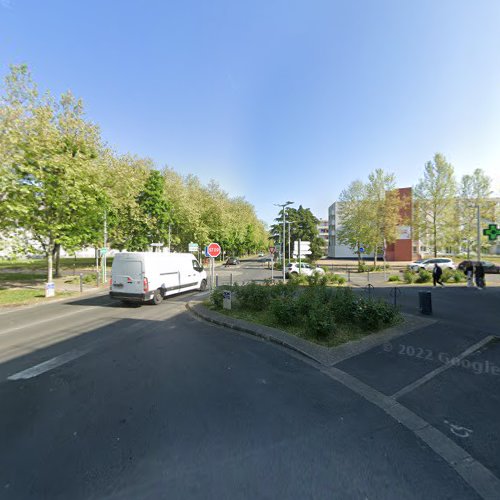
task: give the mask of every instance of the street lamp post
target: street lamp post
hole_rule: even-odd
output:
[[[479,263],[481,260],[481,237],[480,216],[480,207],[478,203],[475,207],[477,210],[477,259]]]
[[[283,235],[282,242],[283,256],[285,253],[285,243],[286,239],[285,228],[285,208],[288,206],[293,204],[295,202],[287,201],[286,203],[282,204],[275,204],[275,206],[279,206],[282,207],[283,213]],[[283,283],[287,282],[286,281],[285,276],[285,263],[283,258],[282,257],[283,277]]]
[[[288,259],[289,264],[291,260],[291,228],[290,226],[296,222],[293,221],[287,221],[288,227]]]

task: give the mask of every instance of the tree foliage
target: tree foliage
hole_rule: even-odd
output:
[[[429,246],[436,257],[439,250],[453,244],[456,237],[457,226],[456,221],[456,185],[453,167],[442,154],[436,152],[433,161],[426,162],[423,177],[416,186],[414,190],[415,207],[414,212],[414,226],[418,237],[428,239]]]
[[[103,226],[106,217],[109,244],[117,249],[146,250],[152,242],[167,244],[170,226],[173,249],[186,252],[188,242],[196,242],[202,247],[217,240],[227,252],[239,254],[265,248],[267,241],[267,232],[264,225],[256,216],[253,206],[242,198],[230,198],[214,180],[204,187],[195,176],[182,177],[169,168],[159,169],[151,160],[116,153],[104,145],[98,127],[85,118],[83,103],[68,92],[56,99],[48,93],[40,95],[27,66],[12,66],[6,78],[0,103],[0,230],[4,234],[19,234],[19,229],[49,257],[48,280],[52,280],[52,258],[62,246],[68,251],[89,245],[97,247],[104,245]]]

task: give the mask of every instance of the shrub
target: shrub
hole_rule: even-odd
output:
[[[210,301],[213,306],[217,309],[222,309],[223,305],[223,291],[230,288],[216,288],[211,292],[210,297]]]
[[[308,277],[302,274],[292,274],[289,279],[289,283],[297,285],[303,285],[308,283],[307,278]]]
[[[338,274],[332,273],[327,273],[326,275],[328,284],[329,283],[332,284],[338,283],[339,279],[341,278]]]
[[[336,322],[341,323],[347,323],[353,321],[355,318],[356,301],[357,301],[356,297],[350,288],[344,289],[337,289],[329,298],[328,308],[330,309]]]
[[[391,282],[399,282],[400,280],[400,279],[399,275],[391,275],[390,277],[389,275],[388,281]]]
[[[273,287],[259,285],[255,283],[251,282],[241,286],[235,286],[236,295],[240,306],[243,309],[258,311],[262,311],[268,306],[271,294],[270,289]]]
[[[381,300],[367,300],[363,298],[360,298],[357,304],[356,313],[356,322],[361,329],[368,330],[377,330],[385,326],[393,324],[399,316],[398,310],[390,304]]]
[[[450,269],[445,269],[444,268],[443,273],[441,278],[443,282],[447,282],[453,279],[454,272]]]
[[[406,283],[410,284],[415,282],[417,278],[416,274],[411,271],[412,270],[406,269],[403,274],[403,278]]]
[[[327,282],[327,277],[324,275],[318,273],[314,273],[311,275],[306,277],[306,279],[307,283],[311,286],[325,286]]]
[[[326,337],[335,331],[334,317],[330,310],[325,305],[320,297],[316,297],[313,301],[309,302],[307,310],[305,313],[304,321],[307,335],[317,339]]]
[[[432,272],[428,271],[424,269],[420,269],[418,273],[418,276],[416,280],[419,283],[427,283],[431,281],[432,279]]]
[[[297,322],[298,306],[297,299],[292,296],[286,296],[278,298],[273,298],[270,303],[269,308],[271,313],[278,324],[285,325],[289,325]]]

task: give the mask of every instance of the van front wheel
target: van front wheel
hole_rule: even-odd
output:
[[[205,291],[207,288],[207,282],[206,280],[202,280],[200,284],[200,289],[198,290],[202,291]]]
[[[162,302],[163,298],[162,294],[160,289],[156,289],[153,295],[152,302],[153,303],[151,304],[158,305]]]

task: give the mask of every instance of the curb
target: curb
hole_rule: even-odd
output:
[[[369,333],[361,339],[330,348],[316,344],[290,334],[281,330],[235,318],[210,310],[197,301],[191,301],[186,304],[186,308],[192,313],[202,319],[214,324],[253,335],[292,350],[324,366],[331,367],[347,359],[358,355],[368,350],[388,342],[396,338],[435,323],[437,320],[402,313],[404,323],[373,334]]]

